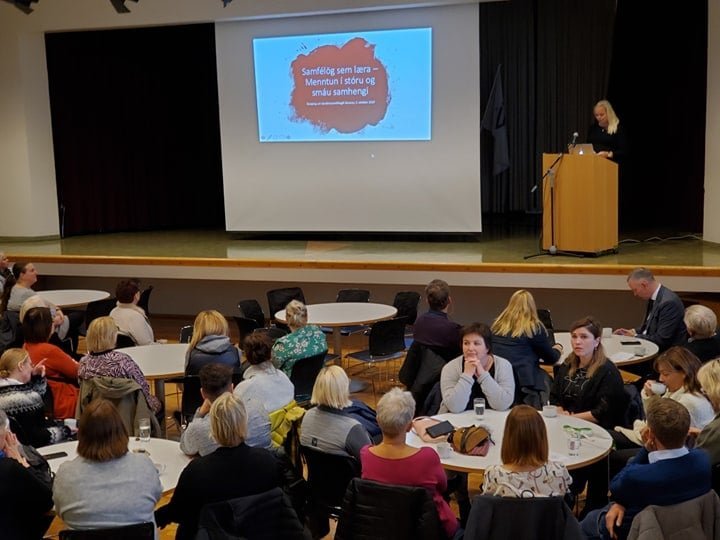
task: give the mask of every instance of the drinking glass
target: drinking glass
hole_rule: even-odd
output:
[[[140,441],[146,443],[150,441],[151,433],[151,424],[149,418],[141,418],[138,423],[138,432]]]

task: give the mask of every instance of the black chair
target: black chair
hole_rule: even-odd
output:
[[[465,532],[465,538],[509,538],[526,540],[567,539],[580,539],[585,537],[576,518],[561,497],[512,498],[483,495],[474,497]]]
[[[350,289],[343,289],[339,290],[336,298],[336,302],[369,302],[370,296],[370,290],[352,288]]]
[[[359,462],[353,457],[343,454],[332,454],[307,446],[301,446],[301,454],[307,466],[310,498],[309,505],[309,517],[314,536],[324,536],[329,528],[328,523],[328,517],[339,517],[345,492],[351,480],[360,475],[361,470]]]
[[[554,328],[553,324],[550,310],[545,308],[538,308],[537,313],[538,317],[547,330],[549,337],[551,343],[555,343]]]
[[[348,354],[345,358],[361,362],[371,367],[376,364],[383,363],[403,357],[405,349],[405,340],[404,336],[405,326],[407,319],[404,317],[397,317],[392,319],[375,322],[370,331],[368,343],[368,349]],[[375,378],[372,378],[373,392],[376,396]]]
[[[192,338],[193,332],[193,325],[184,325],[180,330],[179,343],[189,343]]]
[[[392,305],[398,310],[396,316],[397,317],[406,317],[406,325],[413,325],[417,317],[418,306],[420,301],[420,294],[413,291],[401,291],[396,294]]]
[[[242,316],[249,319],[253,319],[256,323],[258,328],[266,327],[266,318],[259,302],[254,299],[248,299],[238,301],[238,308]]]
[[[239,345],[242,350],[245,338],[256,330],[260,328],[256,320],[252,318],[245,317],[239,316],[233,316],[235,321],[239,332]]]
[[[320,370],[324,367],[326,359],[326,353],[322,353],[317,355],[305,358],[297,361],[292,368],[290,379],[294,386],[294,390],[295,394],[294,399],[302,408],[308,405],[315,381]]]
[[[82,335],[86,335],[87,329],[92,321],[103,316],[109,316],[110,312],[116,307],[117,301],[115,297],[99,300],[88,303],[85,310],[84,322],[78,333]]]
[[[15,311],[5,311],[0,319],[0,354],[9,348],[22,348],[24,341],[22,327],[19,321],[19,312]]]
[[[205,505],[201,510],[195,540],[212,540],[238,538],[261,539],[310,540],[309,532],[305,530],[288,497],[281,488],[277,487],[262,493]]]
[[[154,540],[155,536],[155,525],[151,521],[142,523],[118,527],[87,530],[74,530],[68,529],[60,531],[59,536],[60,540]]]
[[[276,327],[269,327],[267,328],[259,328],[255,330],[255,332],[264,333],[269,336],[273,344],[277,339],[288,334],[289,330],[284,328]]]
[[[183,386],[181,401],[181,408],[180,412],[183,424],[187,424],[193,417],[196,411],[203,404],[203,399],[200,393],[201,386],[199,376],[195,375],[187,375],[181,379]]]
[[[115,348],[117,349],[131,347],[137,346],[133,339],[129,336],[122,334],[118,333],[116,340],[116,344]]]
[[[353,478],[350,483],[344,498],[335,536],[335,540],[357,540],[371,538],[379,540],[433,540],[446,537],[438,515],[437,508],[429,491],[425,487],[392,485],[358,478]]]
[[[149,304],[150,296],[155,286],[150,285],[145,289],[141,293],[137,305],[143,309],[148,317],[150,316]]]
[[[276,326],[283,328],[287,328],[286,324],[278,322],[275,318],[275,314],[279,311],[284,310],[288,303],[289,303],[293,300],[297,300],[305,304],[306,302],[302,289],[298,287],[290,287],[286,288],[280,288],[267,291],[267,297],[269,308],[269,317],[275,321]]]

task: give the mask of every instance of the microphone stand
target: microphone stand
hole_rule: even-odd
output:
[[[530,192],[535,192],[546,177],[549,179],[550,190],[551,236],[551,244],[547,250],[542,250],[536,253],[530,255],[524,256],[524,260],[544,255],[561,255],[580,258],[584,257],[582,254],[558,250],[555,244],[555,233],[554,220],[555,216],[554,209],[554,199],[555,175],[556,173],[555,168],[562,160],[565,154],[561,152],[550,166],[543,176],[536,182]]]

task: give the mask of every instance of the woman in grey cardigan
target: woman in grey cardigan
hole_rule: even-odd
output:
[[[511,364],[506,359],[492,355],[492,335],[488,326],[482,323],[473,323],[461,329],[463,355],[447,363],[442,371],[440,383],[442,396],[442,402],[439,412],[451,412],[456,413],[471,409],[475,398],[484,397],[488,407],[497,410],[506,410],[512,406],[515,392],[515,383]]]

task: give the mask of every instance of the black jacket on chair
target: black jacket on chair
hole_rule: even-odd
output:
[[[422,487],[390,485],[362,479],[354,478],[348,486],[343,503],[341,516],[338,523],[335,540],[437,540],[445,537],[432,496],[429,491]]]
[[[439,382],[442,370],[446,363],[445,359],[430,348],[415,341],[410,347],[399,373],[399,378],[412,394],[416,404],[416,415],[421,414],[420,410],[428,395],[435,384]]]

